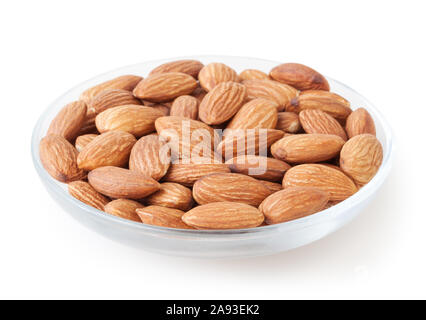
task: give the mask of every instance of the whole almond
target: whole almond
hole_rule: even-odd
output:
[[[40,140],[39,153],[41,162],[46,171],[55,179],[61,182],[69,183],[69,182],[82,179],[85,175],[84,171],[77,166],[77,157],[78,153],[74,146],[61,136],[57,135],[48,135]]]
[[[91,100],[88,103],[88,109],[94,112],[94,113],[98,114],[110,108],[118,106],[127,105],[142,105],[141,101],[140,101],[134,97],[132,92],[130,91],[119,89],[109,89],[101,92]]]
[[[329,194],[323,190],[311,187],[293,187],[279,191],[271,195],[264,200],[258,209],[265,215],[265,222],[268,224],[273,224],[285,222],[304,217],[320,211],[324,209],[329,199]]]
[[[370,134],[361,134],[355,136],[347,141],[343,147],[340,154],[340,166],[345,173],[354,179],[358,186],[363,186],[371,180],[377,172],[383,160],[383,150],[381,144],[375,136]]]
[[[99,114],[96,118],[96,127],[100,133],[117,130],[128,132],[136,137],[140,137],[155,131],[155,120],[164,115],[159,111],[152,108],[139,105],[124,105],[107,109]]]
[[[284,174],[291,166],[283,161],[277,159],[260,156],[252,155],[243,155],[231,159],[225,162],[229,165],[232,172],[239,173],[251,176],[257,179],[267,180],[272,181],[282,181]]]
[[[48,129],[47,134],[59,135],[63,137],[70,142],[74,140],[78,134],[85,121],[87,109],[86,104],[82,101],[76,101],[66,105],[57,115],[52,121]]]
[[[277,125],[276,125],[275,129],[281,130],[290,133],[296,133],[300,131],[301,129],[301,125],[299,120],[299,116],[297,113],[291,112],[279,112],[278,115]]]
[[[99,84],[92,87],[83,92],[80,96],[80,100],[84,101],[84,102],[88,103],[95,97],[103,91],[110,89],[120,89],[130,91],[132,91],[136,86],[142,79],[142,77],[133,75],[123,75]]]
[[[261,80],[246,80],[242,82],[247,89],[247,98],[250,100],[254,99],[259,98],[267,99],[275,102],[277,105],[276,107],[278,111],[284,110],[290,103],[293,98],[297,97],[298,91],[294,88],[288,85],[272,80],[265,79]]]
[[[166,174],[170,164],[170,150],[164,141],[161,140],[157,134],[152,134],[143,137],[136,142],[131,151],[129,162],[129,169],[141,173],[154,179],[155,180],[159,180]]]
[[[68,190],[69,194],[78,200],[82,202],[99,210],[104,211],[104,207],[108,204],[110,200],[98,192],[88,183],[84,181],[74,181],[68,184]]]
[[[202,121],[210,125],[214,125],[223,123],[233,117],[242,106],[246,96],[246,90],[243,85],[235,82],[222,82],[215,86],[204,98],[199,107],[199,116]]]
[[[340,137],[346,141],[347,137],[346,132],[337,120],[325,112],[321,110],[317,109],[307,109],[300,112],[299,116],[301,124],[306,133],[317,134],[332,134],[336,135]]]
[[[92,141],[98,136],[100,136],[97,134],[87,134],[76,137],[75,146],[78,152],[79,152],[88,144]]]
[[[105,166],[117,166],[119,167],[127,165],[132,147],[137,142],[133,135],[123,131],[109,131],[98,136],[83,148],[78,155],[77,161],[80,169],[91,170]]]
[[[171,228],[186,229],[193,229],[182,221],[182,216],[184,215],[184,211],[176,209],[159,206],[149,206],[143,208],[137,209],[136,212],[145,225],[146,224],[158,226]]]
[[[277,183],[265,180],[257,180],[260,182],[265,186],[271,191],[271,194],[276,192],[282,190],[282,187],[283,188],[281,183]]]
[[[177,163],[171,165],[166,175],[163,180],[168,182],[172,182],[179,183],[186,186],[192,186],[196,181],[205,176],[210,174],[217,173],[229,173],[230,171],[229,167],[225,164],[213,163],[193,163],[187,164],[181,163]]]
[[[179,72],[172,72],[168,73],[160,73],[151,75],[140,82],[133,91],[133,93],[137,98],[155,102],[163,102],[172,100],[178,96],[190,94],[194,91],[197,86],[196,80],[191,76],[187,74]]]
[[[298,165],[289,169],[284,176],[283,183],[283,188],[300,187],[314,187],[329,193],[331,201],[336,201],[344,200],[357,192],[357,188],[353,180],[346,175],[342,171],[320,164],[301,164],[303,165]]]
[[[369,134],[376,135],[376,131],[374,121],[373,119],[367,110],[363,108],[359,108],[351,113],[348,117],[346,123],[346,131],[350,139],[351,138],[357,135],[364,134]]]
[[[352,111],[350,107],[350,103],[345,99],[337,94],[326,91],[318,90],[311,90],[303,92],[297,97],[291,100],[290,104],[286,106],[286,111],[289,111],[299,113],[303,110],[310,109],[318,109],[323,111],[329,114],[333,117],[339,120],[345,120],[349,115]]]
[[[215,202],[195,207],[183,215],[182,219],[186,224],[198,229],[239,229],[256,227],[262,224],[264,217],[262,213],[256,208],[243,203],[229,202]]]
[[[110,202],[104,207],[104,211],[107,213],[121,218],[138,222],[142,221],[136,213],[136,209],[145,207],[140,203],[136,201],[127,199],[117,199]]]
[[[92,170],[88,175],[88,179],[93,188],[102,194],[112,198],[139,199],[143,198],[155,192],[160,189],[160,184],[153,179],[137,172],[122,168],[110,166],[105,166]]]
[[[204,90],[208,92],[214,88],[217,85],[222,82],[228,82],[230,81],[235,82],[239,82],[240,80],[237,73],[233,69],[226,65],[222,63],[210,63],[202,68],[198,76],[199,81],[201,86]]]
[[[196,202],[200,204],[203,204],[220,201],[231,201],[249,204],[257,207],[265,198],[271,194],[270,190],[257,180],[249,176],[236,173],[218,173],[205,176],[197,181],[196,181],[193,187],[193,197]]]
[[[155,68],[151,71],[149,75],[161,73],[178,72],[187,74],[197,79],[200,71],[204,66],[200,61],[194,60],[178,60],[166,63],[165,63]]]
[[[177,116],[191,119],[196,120],[198,119],[198,113],[199,103],[198,99],[192,96],[187,95],[183,95],[175,99],[170,109],[170,115],[173,116]]]
[[[243,80],[256,80],[269,79],[269,76],[265,73],[259,70],[253,69],[245,69],[247,70],[243,70],[239,75],[240,79]]]
[[[273,68],[270,73],[270,77],[275,80],[292,86],[300,90],[308,90],[313,89],[330,91],[329,84],[325,77],[313,69],[302,64],[294,63],[284,63]]]
[[[287,136],[274,143],[271,147],[271,153],[275,158],[292,163],[308,163],[325,161],[333,158],[337,156],[342,148],[345,142],[343,139],[336,135],[320,134],[296,134],[298,135]]]
[[[166,182],[161,184],[160,190],[154,193],[145,199],[145,202],[150,205],[154,205],[167,207],[171,208],[178,209],[185,211],[189,210],[193,204],[192,191],[188,188],[182,185],[177,183]]]
[[[86,134],[96,134],[98,133],[95,122],[95,119],[97,115],[94,111],[88,110],[87,110],[84,121],[77,135],[78,136]]]
[[[170,114],[170,108],[163,104],[152,104],[150,107],[161,112],[163,115],[164,116],[169,116]]]

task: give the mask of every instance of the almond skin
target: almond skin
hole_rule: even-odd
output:
[[[152,75],[162,73],[178,72],[187,74],[197,79],[200,71],[204,66],[200,61],[194,60],[179,60],[165,63],[155,68],[151,71],[149,75]]]
[[[151,195],[145,199],[145,202],[150,205],[154,205],[167,207],[171,208],[178,209],[185,211],[189,210],[193,204],[192,191],[188,188],[182,185],[175,183],[166,182],[161,184],[160,190]]]
[[[110,89],[101,92],[91,100],[88,104],[88,109],[94,113],[98,114],[110,108],[118,106],[127,105],[143,105],[140,101],[134,97],[132,92],[130,91],[119,89]]]
[[[325,161],[333,158],[337,156],[342,148],[345,142],[343,139],[336,135],[316,134],[296,134],[298,135],[287,136],[276,142],[271,147],[271,152],[274,157],[275,158],[292,163],[308,163]]]
[[[97,134],[87,134],[76,137],[75,146],[78,152],[79,152],[88,144],[92,141],[98,136],[100,136]]]
[[[369,134],[376,135],[376,131],[374,121],[373,119],[367,110],[363,108],[359,108],[351,113],[348,117],[346,123],[346,131],[350,139],[351,138],[357,135],[364,134]]]
[[[170,109],[170,115],[173,116],[177,116],[190,119],[197,120],[198,118],[198,113],[199,103],[198,99],[192,96],[187,95],[183,95],[175,99]]]
[[[283,182],[283,186],[285,189],[293,187],[314,187],[322,190],[326,192],[330,195],[330,201],[339,201],[344,200],[357,192],[357,188],[353,180],[343,173],[343,172],[332,167],[320,164],[301,164],[303,165],[298,165],[288,170],[284,176]]]
[[[99,132],[102,133],[110,131],[116,131],[118,130],[128,132],[137,138],[155,131],[155,120],[163,115],[161,112],[152,108],[138,105],[125,105],[121,106],[110,108],[99,114],[96,118],[96,126]]]
[[[78,153],[74,146],[61,136],[57,135],[48,135],[42,139],[41,139],[39,147],[39,153],[41,162],[46,171],[55,179],[61,182],[69,183],[69,182],[82,179],[85,175],[84,171],[77,166],[77,159]]]
[[[203,88],[199,86],[192,92],[191,96],[193,96],[201,103],[207,93]]]
[[[306,133],[315,134],[332,134],[336,135],[340,137],[345,141],[347,140],[347,136],[345,131],[338,121],[334,118],[325,112],[321,110],[317,109],[307,109],[300,112],[299,116],[301,124]]]
[[[163,104],[152,104],[150,107],[156,110],[161,112],[163,116],[169,116],[170,114],[170,108]]]
[[[85,146],[78,155],[77,161],[79,168],[86,170],[93,170],[99,167],[108,166],[117,166],[119,167],[127,165],[132,147],[137,142],[133,135],[123,131],[109,131],[98,136]]]
[[[186,229],[194,229],[186,224],[182,221],[182,216],[184,215],[184,211],[176,209],[159,206],[148,206],[148,207],[137,209],[136,212],[145,225],[146,224],[158,226],[171,228]]]
[[[282,187],[283,188],[281,183],[276,183],[269,181],[263,180],[259,180],[259,182],[260,182],[265,186],[271,191],[271,194],[276,192],[282,190]]]
[[[245,69],[247,70],[243,70],[239,75],[240,79],[243,80],[256,80],[269,79],[269,76],[265,73],[259,70],[253,69]]]
[[[140,173],[150,177],[155,180],[159,180],[166,174],[170,164],[170,150],[164,141],[160,140],[158,134],[152,134],[143,137],[136,142],[131,151],[129,162],[129,169]]]
[[[178,164],[172,164],[169,169],[168,173],[166,175],[163,180],[168,182],[172,182],[179,183],[186,186],[192,186],[196,181],[205,176],[210,174],[217,173],[230,173],[230,170],[226,164],[221,164],[213,163],[209,164],[197,163],[186,164],[180,163]]]
[[[136,213],[136,209],[143,208],[144,206],[138,202],[133,200],[125,199],[118,199],[110,202],[104,207],[104,211],[109,214],[125,219],[130,220],[137,222],[141,222],[141,220]]]
[[[78,200],[82,202],[99,210],[104,211],[104,207],[111,201],[98,192],[88,183],[84,181],[75,181],[68,184],[68,190],[69,194]]]
[[[246,80],[242,82],[247,89],[247,96],[248,100],[251,100],[259,98],[267,99],[275,102],[278,111],[283,111],[290,103],[293,98],[297,97],[298,91],[294,88],[288,85],[271,80],[263,79],[265,80]]]
[[[330,87],[328,82],[325,77],[313,69],[302,64],[294,63],[284,63],[273,68],[270,73],[270,77],[275,80],[292,86],[300,90],[308,90],[312,89],[329,91]]]
[[[92,87],[83,92],[80,96],[80,100],[81,100],[89,104],[91,100],[103,91],[110,89],[120,89],[130,91],[132,91],[136,86],[142,79],[142,77],[133,75],[123,75],[110,80],[99,84]]]
[[[77,135],[78,136],[86,134],[96,134],[98,133],[95,122],[95,117],[96,119],[97,114],[92,111],[88,110],[87,110],[83,124],[79,131]]]
[[[329,194],[323,190],[311,187],[293,187],[279,191],[271,195],[264,200],[258,209],[265,215],[265,222],[268,224],[275,224],[289,221],[304,217],[323,210],[329,200]]]
[[[217,125],[225,122],[234,116],[241,107],[246,97],[246,90],[244,86],[235,82],[222,82],[213,88],[204,98],[200,105],[199,112],[199,116],[202,121],[210,125]]]
[[[178,96],[191,94],[197,87],[197,82],[193,77],[187,74],[179,72],[172,72],[168,73],[160,73],[151,75],[140,82],[133,91],[134,96],[140,99],[144,99],[153,102],[164,102],[172,100]]]
[[[257,179],[267,180],[272,181],[279,181],[281,182],[285,172],[292,166],[282,161],[277,159],[260,156],[252,155],[243,155],[231,159],[225,162],[227,163],[232,172],[242,174],[249,175]]]
[[[230,201],[244,203],[258,207],[264,199],[271,194],[270,190],[254,178],[242,174],[234,173],[218,173],[206,176],[196,181],[193,187],[193,197],[196,202],[200,204],[205,204],[220,201]]]
[[[88,179],[93,188],[102,194],[112,198],[139,199],[143,198],[155,192],[160,189],[160,184],[153,179],[139,173],[122,168],[110,166],[104,166],[91,171],[88,175]]]
[[[275,129],[281,130],[288,133],[296,133],[300,131],[301,129],[301,125],[299,120],[299,116],[297,113],[291,112],[279,112],[278,115],[277,125],[276,125]]]
[[[198,229],[239,229],[256,227],[262,224],[264,217],[262,213],[256,208],[243,203],[229,202],[215,202],[195,207],[183,215],[182,219],[186,224]]]
[[[67,140],[71,142],[75,139],[83,125],[85,121],[87,109],[86,104],[82,101],[76,101],[66,105],[57,115],[52,121],[48,129],[47,134],[59,135],[63,137]]]
[[[376,174],[383,160],[383,150],[381,144],[375,136],[370,134],[361,134],[355,136],[347,141],[343,147],[340,154],[340,167],[345,173],[354,179],[358,186],[362,186],[369,182]]]
[[[310,109],[318,109],[323,111],[329,114],[333,117],[339,120],[345,120],[350,115],[352,111],[350,107],[350,103],[345,99],[337,94],[326,91],[316,90],[303,91],[298,97],[291,100],[290,104],[286,106],[286,111],[294,112],[299,113],[303,110]]]
[[[214,88],[219,83],[232,81],[233,82],[239,82],[240,80],[237,73],[233,69],[222,63],[210,63],[202,68],[198,76],[199,81],[201,86],[204,90],[208,92]]]

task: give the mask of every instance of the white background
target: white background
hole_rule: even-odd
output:
[[[424,1],[158,1],[2,1],[0,5],[0,111],[1,149],[0,298],[146,298],[151,299],[202,298],[426,298],[426,211],[425,162],[426,98],[425,37],[426,25]],[[57,206],[41,186],[30,159],[30,135],[36,120],[49,103],[69,88],[100,73],[122,66],[149,60],[196,54],[210,54],[248,56],[287,62],[301,62],[347,84],[365,96],[379,107],[393,128],[398,145],[392,172],[375,200],[355,221],[323,240],[289,252],[261,258],[216,261],[167,257],[136,250],[110,241],[81,226]]]

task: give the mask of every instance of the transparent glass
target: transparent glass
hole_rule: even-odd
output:
[[[364,107],[372,114],[376,125],[377,135],[383,146],[384,154],[383,163],[375,177],[357,193],[339,204],[318,213],[303,218],[280,224],[249,229],[214,231],[182,230],[146,225],[106,214],[79,201],[69,195],[65,185],[51,178],[42,166],[39,157],[39,142],[46,132],[51,120],[65,104],[76,99],[83,90],[93,85],[123,74],[133,74],[146,76],[150,70],[162,63],[179,59],[198,59],[204,63],[222,62],[232,67],[238,72],[248,68],[254,68],[267,72],[279,62],[242,57],[218,56],[193,56],[145,62],[121,68],[98,76],[82,83],[60,96],[44,111],[33,130],[32,143],[32,156],[35,167],[45,187],[55,201],[67,212],[85,226],[109,238],[134,247],[164,254],[182,256],[215,258],[222,257],[242,257],[268,255],[302,246],[322,238],[340,228],[357,216],[373,198],[377,191],[381,187],[391,168],[392,142],[391,129],[381,114],[369,101],[353,90],[340,82],[328,78],[332,91],[340,94],[351,102],[353,108]]]

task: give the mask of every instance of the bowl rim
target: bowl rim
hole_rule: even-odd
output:
[[[225,235],[256,234],[268,232],[280,232],[303,228],[318,223],[322,223],[338,216],[343,215],[350,209],[365,200],[381,186],[390,171],[394,151],[393,144],[393,133],[390,126],[380,111],[367,99],[356,91],[345,84],[332,78],[325,76],[328,81],[333,82],[359,96],[377,121],[379,121],[383,129],[385,140],[383,160],[381,165],[373,179],[352,196],[341,202],[331,207],[311,215],[282,223],[254,228],[217,230],[176,229],[145,224],[129,220],[105,213],[82,202],[73,197],[64,189],[59,186],[57,181],[52,178],[42,166],[39,156],[39,145],[38,134],[42,129],[43,123],[50,110],[54,108],[62,97],[77,89],[90,83],[101,77],[118,72],[123,69],[134,67],[144,64],[160,64],[175,60],[190,59],[228,59],[238,59],[255,60],[261,62],[278,64],[282,63],[271,60],[240,56],[220,55],[194,55],[152,60],[120,67],[98,75],[76,85],[59,96],[43,111],[36,123],[32,132],[31,143],[31,153],[34,166],[43,182],[49,184],[50,190],[73,205],[89,214],[93,218],[103,220],[123,226],[145,232],[164,233],[172,235],[216,236]]]

